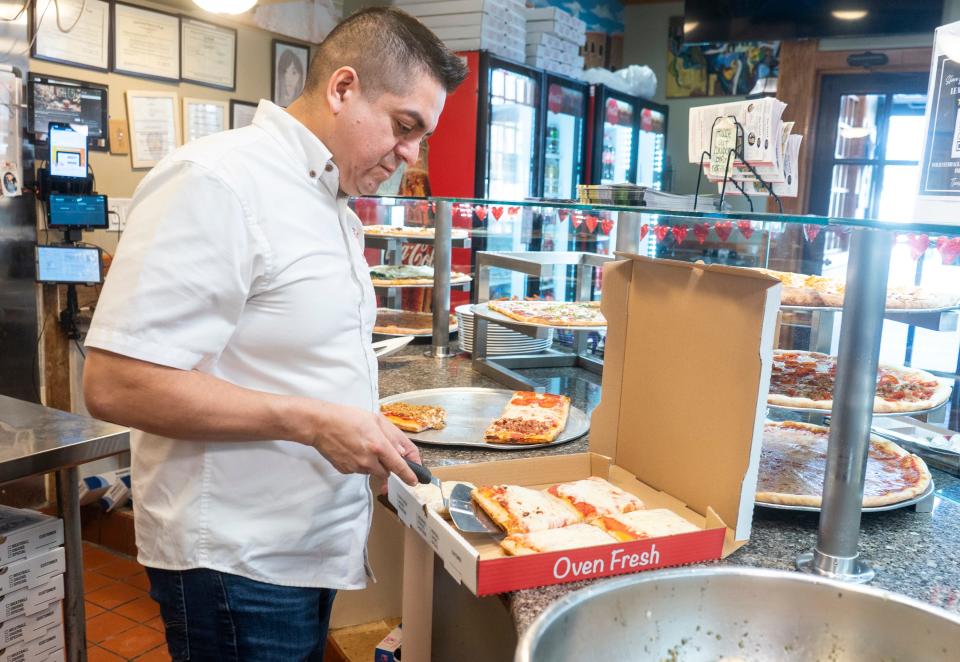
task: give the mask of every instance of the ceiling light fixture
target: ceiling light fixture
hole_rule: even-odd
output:
[[[849,9],[847,10],[835,10],[831,11],[831,15],[838,20],[853,21],[861,20],[867,16],[869,12],[867,10],[859,9]]]
[[[203,10],[213,13],[226,14],[240,14],[245,12],[252,8],[257,2],[257,0],[193,0],[194,3]]]

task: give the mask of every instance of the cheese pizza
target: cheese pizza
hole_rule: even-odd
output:
[[[489,309],[521,322],[554,327],[573,326],[592,326],[601,327],[606,326],[606,321],[600,311],[600,302],[562,302],[537,300],[525,301],[506,301],[490,301],[488,305]]]
[[[470,492],[473,499],[495,523],[509,534],[526,533],[561,527],[579,522],[583,519],[579,512],[568,503],[556,498],[544,491],[513,485],[495,485],[493,486],[479,486]]]
[[[428,335],[432,333],[432,324],[433,318],[432,313],[384,308],[378,308],[374,329],[374,333],[389,335]],[[450,315],[449,330],[453,334],[457,329],[457,319],[454,315]]]
[[[598,528],[587,524],[579,523],[560,528],[524,533],[513,534],[506,537],[499,543],[506,553],[514,556],[557,551],[608,544],[618,542],[613,536]]]
[[[505,406],[500,417],[491,422],[484,434],[486,441],[494,443],[527,444],[549,443],[555,441],[566,425],[570,407],[570,397],[552,394],[519,391],[513,393],[511,399]]]
[[[820,353],[796,350],[774,350],[773,365],[768,403],[777,406],[806,409],[831,410],[833,405],[833,395],[837,364],[835,357]],[[944,403],[950,397],[951,387],[947,382],[938,380],[934,375],[918,369],[880,364],[879,368],[874,406],[874,413],[893,413],[922,411],[932,409]]]
[[[626,513],[641,509],[645,506],[640,499],[605,480],[598,477],[590,477],[586,479],[550,486],[547,491],[551,494],[568,502],[582,514],[588,520],[599,516]]]
[[[428,429],[443,429],[445,425],[446,412],[442,407],[423,405],[413,405],[401,402],[388,403],[380,406],[381,412],[387,419],[401,430],[409,432],[421,432]]]
[[[404,286],[432,286],[434,282],[434,270],[432,266],[394,265],[379,265],[370,267],[370,274],[373,285],[377,287]],[[450,280],[451,284],[465,283],[472,279],[469,275],[457,272],[452,272]]]
[[[756,501],[763,503],[820,507],[826,464],[829,428],[804,422],[767,422],[764,428]],[[870,439],[862,507],[876,507],[893,504],[914,498],[926,490],[932,478],[923,460],[894,443],[872,435]]]
[[[628,513],[599,517],[591,522],[594,526],[599,527],[620,541],[629,541],[666,536],[702,530],[668,509],[653,509],[651,510],[639,510]]]

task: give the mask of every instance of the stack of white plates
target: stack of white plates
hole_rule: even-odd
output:
[[[493,323],[488,323],[487,356],[518,354],[527,354],[545,351],[553,344],[553,329],[548,329],[546,339],[536,339]],[[457,307],[455,311],[459,327],[459,342],[461,350],[472,354],[474,326],[474,316],[471,303]]]

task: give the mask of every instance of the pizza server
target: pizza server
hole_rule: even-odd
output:
[[[424,466],[404,458],[410,468],[414,473],[421,484],[434,484],[440,490],[444,505],[448,511],[456,527],[463,532],[472,533],[487,533],[502,536],[503,532],[497,527],[481,509],[475,508],[471,495],[471,489],[468,485],[457,484],[452,491],[449,498],[443,497],[441,481]]]

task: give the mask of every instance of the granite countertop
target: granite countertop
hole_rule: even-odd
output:
[[[862,515],[860,553],[878,572],[870,586],[888,589],[960,614],[960,479],[940,471],[931,470],[938,491],[932,513],[917,513],[911,508]],[[783,511],[756,507],[750,542],[727,558],[714,564],[793,570],[795,557],[815,546],[818,517],[815,513]],[[469,359],[463,355],[441,360],[423,356],[429,345],[412,345],[406,351],[381,361],[380,388],[383,396],[414,390],[455,386],[504,387],[472,371]],[[421,446],[423,461],[428,467],[524,457],[583,452],[588,449],[588,436],[570,443],[542,450],[508,451]],[[574,405],[589,412],[599,401],[599,377],[578,369],[524,370],[524,375],[554,391],[570,394]],[[590,580],[515,592],[505,596],[518,629],[521,633],[549,605],[570,592],[601,580]]]

